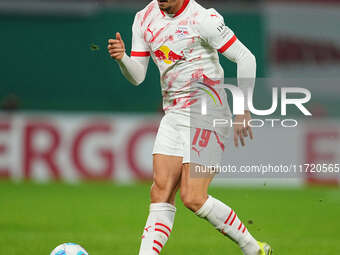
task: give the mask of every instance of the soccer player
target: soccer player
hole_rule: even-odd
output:
[[[190,106],[197,104],[197,97],[201,91],[192,86],[195,81],[202,80],[206,88],[216,92],[213,87],[217,84],[216,80],[224,78],[224,73],[219,61],[218,52],[233,62],[237,63],[237,74],[240,88],[253,87],[256,74],[256,58],[237,38],[231,30],[225,24],[223,17],[213,9],[205,9],[194,0],[153,0],[142,10],[136,14],[132,29],[133,33],[131,56],[125,54],[125,45],[120,33],[116,32],[116,38],[109,40],[108,50],[112,58],[116,60],[124,76],[134,85],[139,85],[145,80],[150,55],[160,71],[161,85],[165,115],[160,124],[153,150],[153,183],[151,189],[151,203],[149,213],[142,238],[139,255],[158,255],[166,243],[171,233],[176,211],[175,202],[175,196],[179,188],[181,199],[185,206],[194,212],[197,216],[207,220],[220,232],[237,243],[245,255],[267,255],[272,253],[271,247],[267,243],[258,242],[249,232],[244,224],[237,216],[234,210],[224,203],[213,197],[208,195],[208,187],[214,176],[213,174],[207,174],[198,178],[192,176],[191,170],[198,166],[207,165],[220,160],[223,152],[227,129],[210,127],[205,121],[197,121],[201,119],[197,112],[190,112]],[[224,90],[217,94],[220,104],[213,109],[213,116],[219,119],[229,119],[231,115]],[[248,125],[236,124],[234,128],[234,142],[237,147],[239,142],[244,146],[246,136],[252,138],[252,131]],[[235,115],[235,123],[247,123],[251,118],[249,111],[245,111],[244,115]],[[195,124],[190,118],[197,119]]]

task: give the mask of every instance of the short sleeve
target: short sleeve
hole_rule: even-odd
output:
[[[237,39],[234,33],[230,28],[226,26],[223,17],[214,9],[208,9],[204,15],[201,22],[199,26],[200,33],[202,38],[207,41],[208,44],[215,49],[217,49],[221,53],[225,52]]]
[[[141,26],[138,17],[139,17],[139,13],[136,14],[132,28],[132,41],[131,56],[138,57],[145,57],[150,56],[150,53],[149,48],[145,41],[141,30]]]

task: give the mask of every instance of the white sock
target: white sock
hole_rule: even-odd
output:
[[[158,255],[164,246],[167,241],[169,237],[173,226],[176,209],[173,205],[166,203],[152,203],[150,206],[150,210],[149,214],[144,230],[142,237],[141,246],[140,245],[139,255]]]
[[[258,246],[257,242],[254,238],[248,231],[244,224],[240,221],[236,214],[231,208],[220,201],[210,196],[204,204],[196,213],[198,216],[207,220],[218,230],[223,234],[227,236],[238,244],[245,255],[258,255],[260,247]]]

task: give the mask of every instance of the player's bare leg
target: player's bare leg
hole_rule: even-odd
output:
[[[198,216],[207,220],[219,231],[226,236],[227,236],[238,244],[245,255],[256,255],[260,254],[260,248],[257,242],[248,231],[245,226],[230,207],[218,200],[208,195],[208,188],[214,176],[213,174],[207,174],[203,176],[195,177],[190,177],[190,166],[195,168],[195,164],[184,164],[182,169],[181,186],[181,199],[186,207],[194,212]]]
[[[176,193],[175,191],[178,184],[180,180],[182,166],[182,162],[183,158],[181,157],[171,156],[159,154],[153,154],[153,183],[151,189],[151,203],[160,203],[165,202],[174,205],[174,197]]]
[[[177,190],[178,190],[181,177],[182,161],[182,157],[170,156],[155,154],[153,157],[153,183],[151,189],[151,202],[149,215],[144,230],[139,255],[146,255],[159,254],[161,250],[167,241],[171,232],[173,225],[176,209],[174,205],[175,197]]]

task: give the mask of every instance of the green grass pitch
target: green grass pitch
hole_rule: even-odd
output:
[[[14,184],[7,181],[0,181],[0,255],[17,255],[22,254],[49,255],[50,251],[59,244],[65,242],[76,242],[85,247],[91,255],[125,255],[138,254],[139,242],[147,215],[149,198],[149,185],[119,186],[108,183],[99,184],[95,183],[75,185],[57,184],[40,185],[29,183]],[[250,232],[258,239],[270,242],[276,255],[340,255],[340,191],[336,189],[270,189],[266,187],[259,189],[243,189],[214,187],[210,189],[210,194],[225,202],[235,209],[239,216],[246,224]],[[242,254],[237,246],[212,228],[209,223],[197,217],[183,206],[177,198],[177,213],[174,228],[167,246],[163,249],[162,254],[166,255],[195,254],[220,254],[231,255]]]

